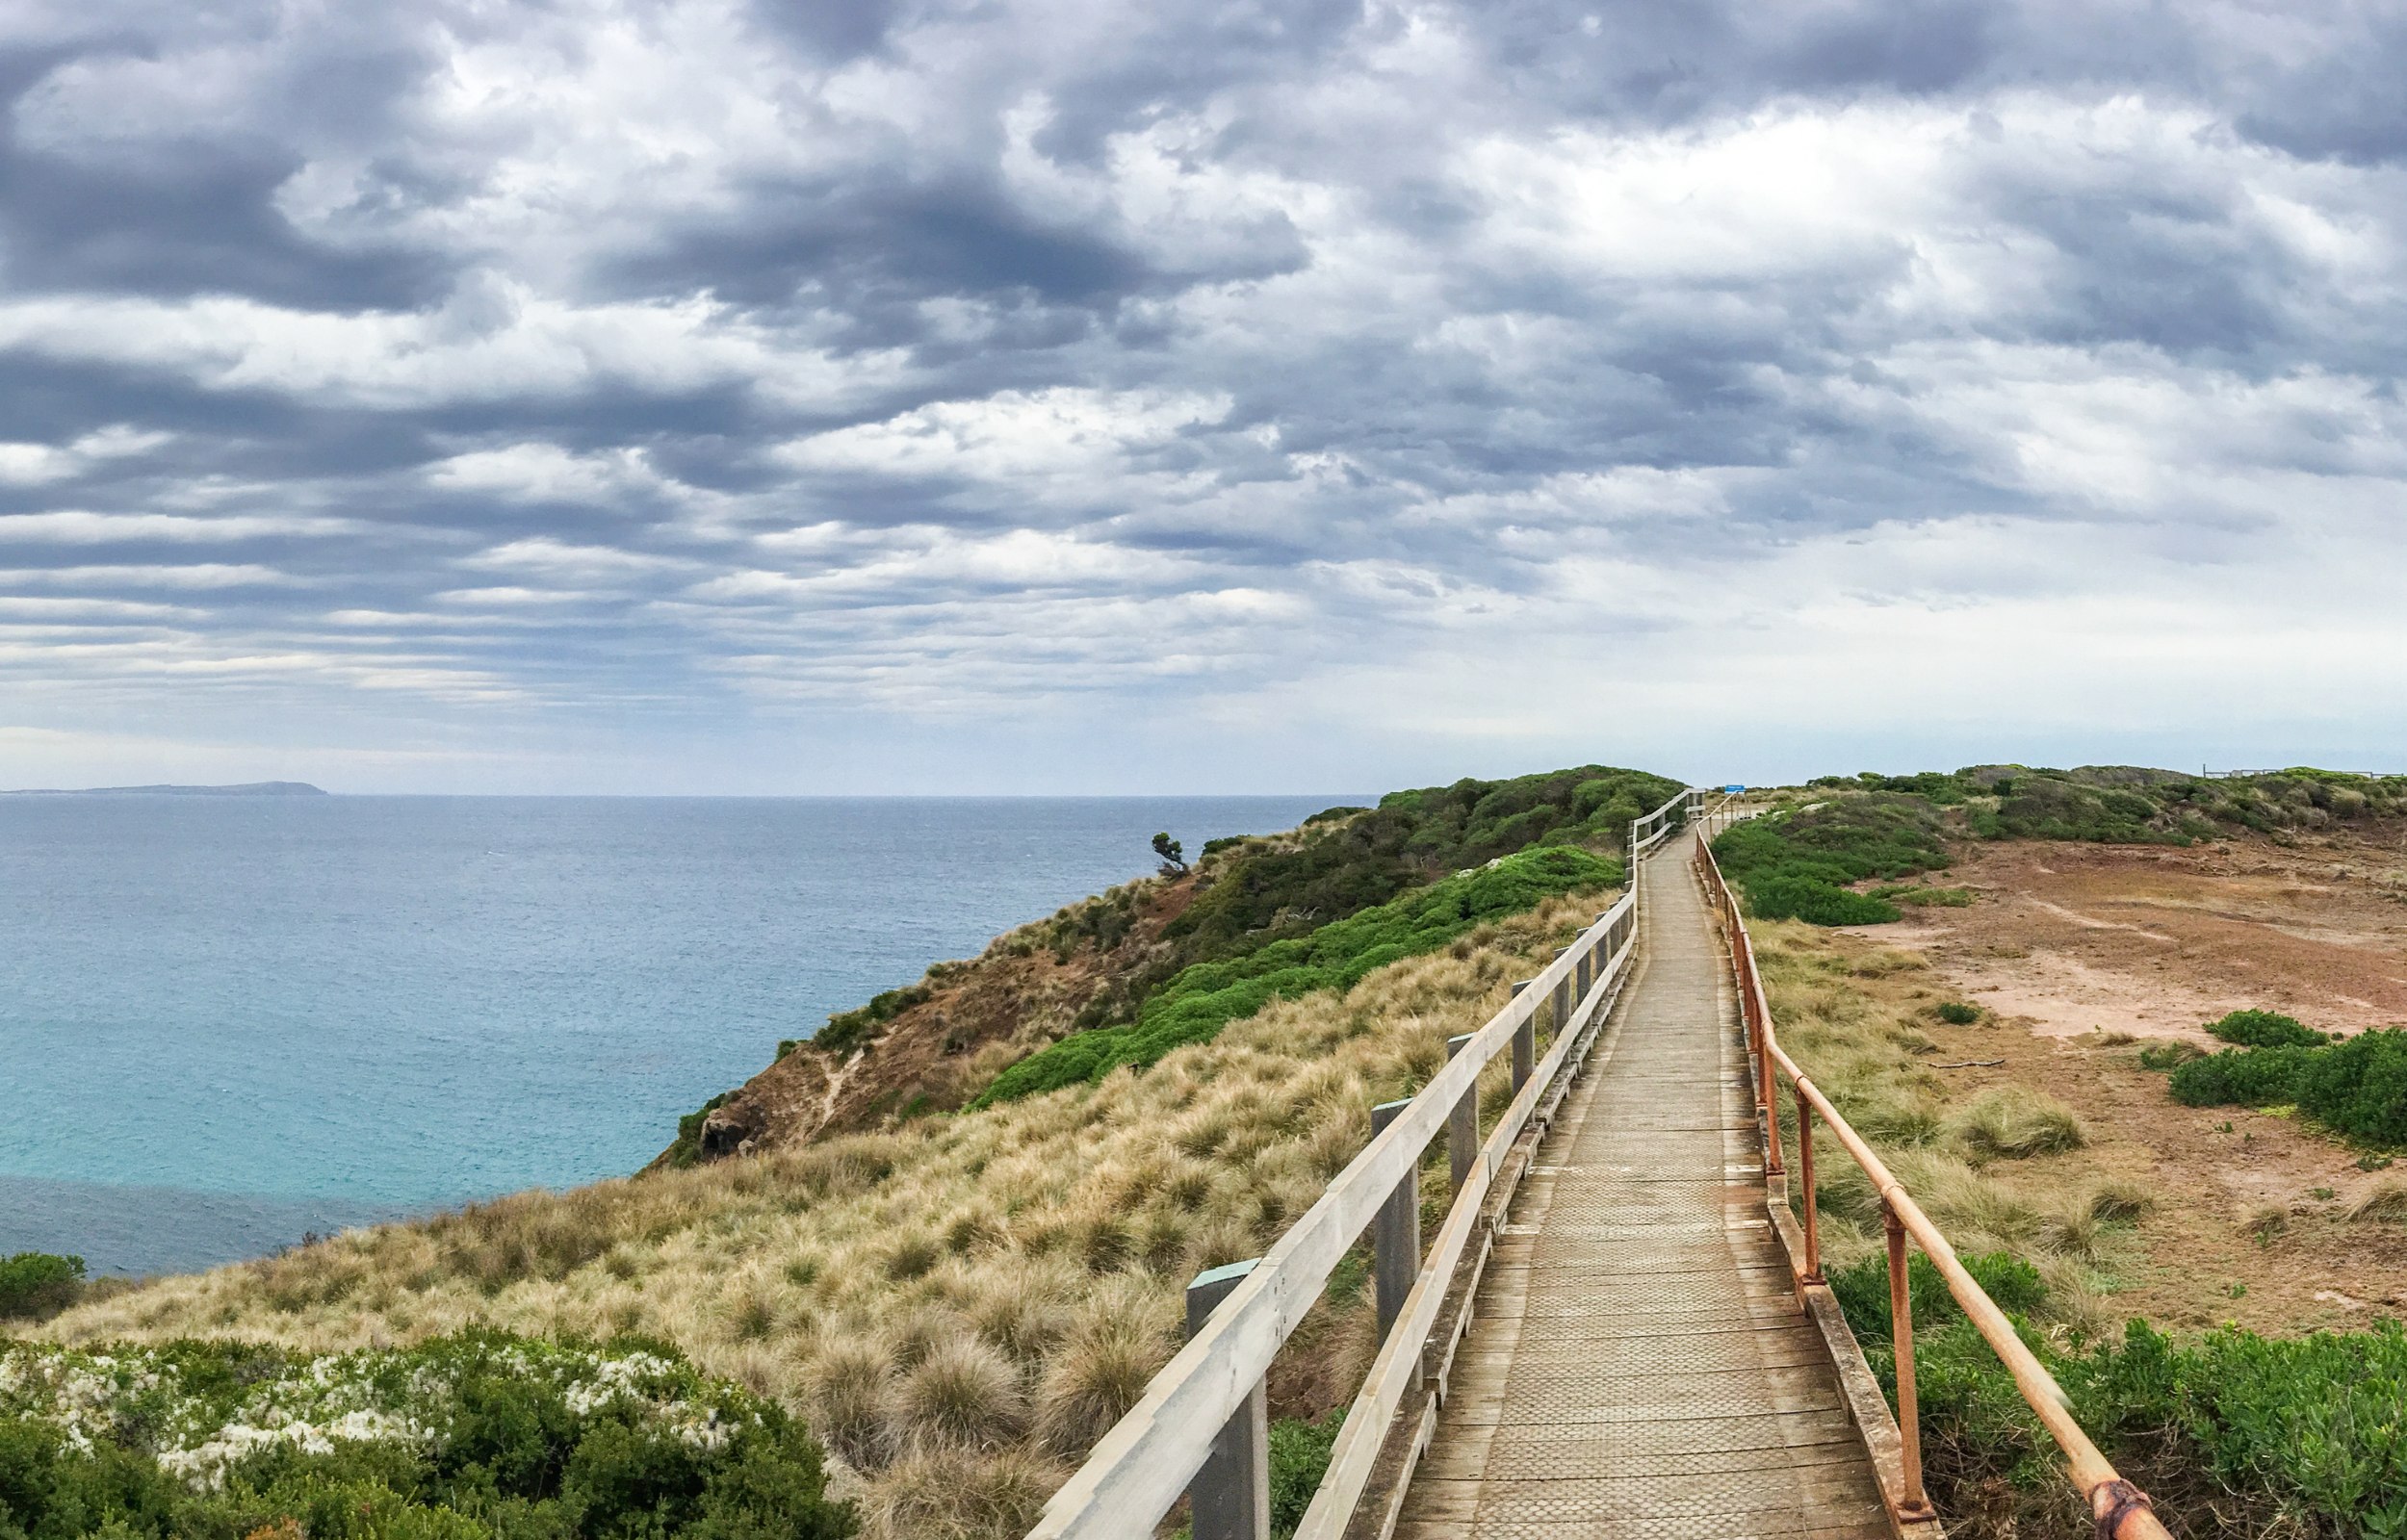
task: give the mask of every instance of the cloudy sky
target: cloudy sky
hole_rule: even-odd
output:
[[[0,784],[293,777],[351,790],[857,791],[1359,790],[1598,758],[1715,780],[1984,760],[2407,764],[2407,8],[2216,3],[1428,4],[1137,0],[505,5],[14,0],[0,37]]]

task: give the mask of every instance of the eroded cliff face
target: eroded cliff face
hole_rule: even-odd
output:
[[[904,1006],[858,1045],[834,1053],[806,1040],[791,1045],[780,1058],[704,1114],[693,1138],[671,1146],[655,1165],[712,1161],[803,1143],[822,1136],[885,1127],[925,1113],[955,1110],[980,1091],[1003,1066],[1081,1026],[1094,1026],[1116,998],[1128,998],[1169,955],[1161,935],[1210,879],[1190,873],[1140,880],[1000,937],[973,961],[938,963],[910,994],[925,996]]]

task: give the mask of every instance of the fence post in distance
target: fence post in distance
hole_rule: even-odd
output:
[[[1513,1040],[1512,1088],[1516,1094],[1532,1076],[1535,1064],[1535,1016],[1533,1013],[1516,1027]],[[1512,985],[1513,997],[1517,999],[1535,980],[1522,980]]]
[[[1420,1262],[1418,1167],[1416,1160],[1380,1209],[1373,1224],[1375,1283],[1379,1341],[1384,1342],[1404,1308],[1405,1300],[1417,1277]],[[1409,1098],[1377,1105],[1372,1110],[1372,1127],[1374,1139],[1411,1104]]]
[[[1459,1193],[1466,1182],[1479,1149],[1478,1116],[1478,1085],[1475,1077],[1472,1085],[1450,1112],[1447,1134],[1450,1168],[1451,1192]],[[1472,1033],[1448,1039],[1446,1055],[1450,1061],[1474,1038]]]

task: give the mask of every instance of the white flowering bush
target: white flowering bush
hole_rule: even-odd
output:
[[[299,1540],[468,1540],[565,1536],[811,1540],[852,1533],[850,1510],[826,1501],[817,1448],[777,1404],[697,1373],[672,1349],[657,1345],[566,1346],[479,1330],[411,1348],[312,1357],[241,1344],[189,1342],[92,1350],[0,1342],[0,1540],[80,1536]]]

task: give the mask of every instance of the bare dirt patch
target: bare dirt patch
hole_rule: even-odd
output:
[[[1863,985],[1869,990],[1974,1002],[1987,1013],[1976,1026],[1928,1022],[1953,1100],[2008,1082],[2037,1088],[2073,1106],[2092,1134],[2089,1148],[2062,1158],[2068,1166],[2140,1181],[2158,1195],[2126,1258],[2109,1270],[2113,1309],[2166,1325],[2199,1327],[2229,1321],[2265,1332],[2349,1326],[2407,1314],[2407,1224],[2348,1219],[2349,1205],[2396,1172],[2361,1169],[2361,1153],[2286,1116],[2238,1109],[2190,1109],[2171,1100],[2162,1074],[2139,1066],[2135,1040],[2182,1038],[2212,1045],[2201,1024],[2237,1008],[2279,1009],[2318,1027],[2350,1032],[2407,1021],[2407,907],[2392,895],[2402,856],[2399,829],[2307,837],[2288,847],[2251,838],[2183,850],[2020,842],[1974,847],[1948,875],[1979,895],[1971,909],[1927,911],[1899,925],[1862,928],[1862,941],[1918,952],[1931,966]]]
[[[1969,910],[1925,910],[1904,924],[1873,930],[1886,942],[1916,947],[1942,963],[1971,998],[2006,1016],[2027,1016],[2035,1030],[2058,1036],[2102,1030],[2158,1037],[2197,1037],[2197,1024],[2246,1006],[2285,1011],[2323,1027],[2345,1031],[2407,1021],[2407,909],[2383,883],[2407,862],[2395,830],[2371,834],[2316,836],[2288,849],[2253,838],[2185,849],[2013,842],[1973,847],[1948,876],[1978,896]]]

